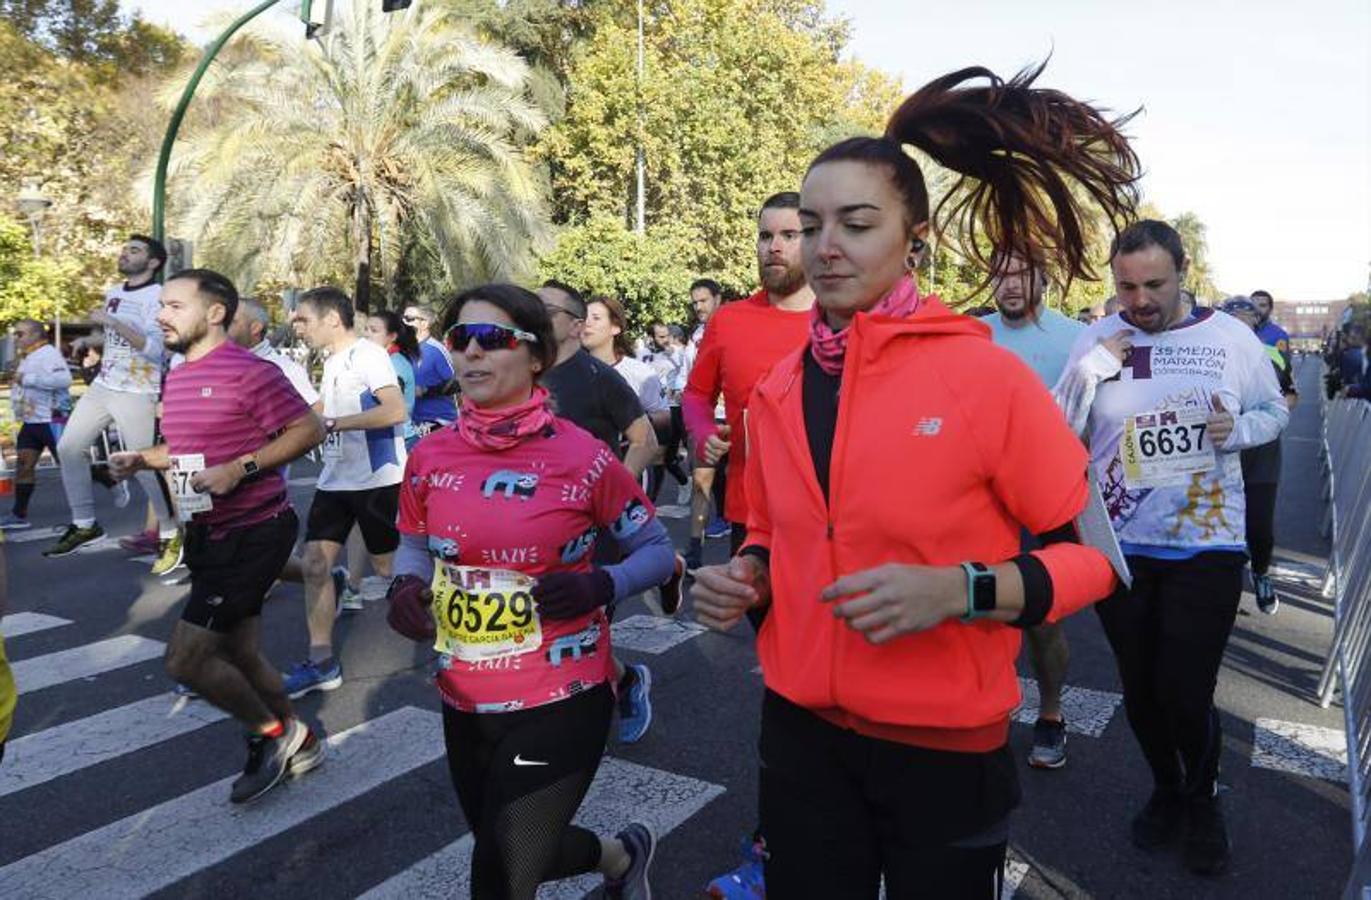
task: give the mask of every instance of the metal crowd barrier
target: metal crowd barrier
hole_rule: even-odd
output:
[[[1324,402],[1322,454],[1324,476],[1324,495],[1328,505],[1323,528],[1332,545],[1323,588],[1324,597],[1334,602],[1334,633],[1319,685],[1319,704],[1327,709],[1337,688],[1342,692],[1348,752],[1348,786],[1351,799],[1355,863],[1344,897],[1371,897],[1371,846],[1366,839],[1371,820],[1371,402],[1339,399]]]

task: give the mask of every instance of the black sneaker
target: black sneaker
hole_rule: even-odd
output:
[[[105,535],[105,530],[96,522],[88,527],[79,527],[74,524],[70,524],[56,543],[50,548],[42,553],[43,557],[52,558],[63,557],[74,552],[81,546],[101,538]]]
[[[1033,747],[1028,759],[1030,767],[1042,769],[1059,769],[1066,763],[1066,725],[1064,721],[1055,721],[1039,718],[1033,727]]]
[[[1132,839],[1135,846],[1145,850],[1156,850],[1165,846],[1175,837],[1185,816],[1186,807],[1182,795],[1174,788],[1156,787],[1144,808],[1131,822]]]
[[[250,802],[259,798],[275,787],[286,774],[290,759],[301,749],[309,733],[309,729],[297,719],[291,719],[280,736],[272,738],[257,734],[248,736],[248,759],[242,775],[233,782],[230,797],[231,802],[238,804]]]
[[[1275,615],[1279,609],[1279,600],[1269,575],[1253,573],[1252,578],[1256,603],[1260,611],[1267,615]]]
[[[1184,845],[1184,863],[1190,871],[1203,876],[1217,876],[1226,869],[1230,855],[1230,843],[1220,799],[1215,795],[1190,800],[1187,806],[1187,827]]]
[[[616,836],[630,853],[631,861],[629,868],[621,878],[615,879],[606,878],[604,882],[604,895],[613,900],[651,900],[651,889],[648,880],[648,872],[654,855],[657,838],[651,827],[641,823],[632,823]]]
[[[680,608],[683,593],[682,589],[686,568],[684,558],[678,554],[674,559],[672,576],[659,587],[660,603],[662,614],[669,617],[674,616]]]

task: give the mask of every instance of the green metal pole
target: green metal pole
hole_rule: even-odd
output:
[[[208,47],[183,92],[171,118],[160,149],[154,184],[152,234],[159,241],[164,240],[165,194],[167,171],[172,147],[187,109],[196,89],[207,69],[222,48],[244,25],[279,2],[281,0],[266,0],[235,21]]]

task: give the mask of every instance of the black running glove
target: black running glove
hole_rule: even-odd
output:
[[[588,573],[555,573],[542,577],[531,591],[541,617],[554,620],[567,620],[579,617],[609,603],[614,598],[614,586],[612,578],[606,570],[597,568]]]

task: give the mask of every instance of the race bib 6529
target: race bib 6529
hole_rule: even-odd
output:
[[[436,563],[432,585],[433,613],[436,625],[435,649],[467,662],[472,662],[522,654],[537,650],[542,645],[542,631],[532,594],[534,579],[515,571],[446,564]]]

